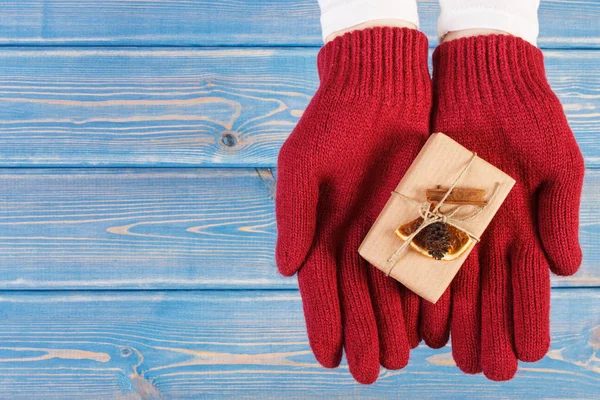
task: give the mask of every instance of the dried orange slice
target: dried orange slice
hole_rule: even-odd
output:
[[[414,237],[410,244],[412,248],[427,257],[445,261],[450,261],[459,257],[467,251],[474,243],[473,239],[466,233],[456,227],[441,222],[437,222],[427,226]],[[399,227],[395,232],[398,237],[405,241],[422,224],[423,219],[420,217],[412,221]]]

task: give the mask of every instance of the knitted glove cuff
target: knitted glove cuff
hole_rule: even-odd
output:
[[[516,106],[532,104],[551,106],[559,104],[547,81],[542,52],[536,47],[520,38],[508,35],[484,35],[451,40],[438,46],[433,55],[433,82],[437,106],[442,109],[449,108],[469,113],[475,107],[501,107],[508,105],[514,110]]]
[[[428,44],[426,36],[417,30],[406,28],[376,27],[362,30],[352,31],[334,39],[322,48],[318,56],[318,68],[322,89],[337,96],[352,98],[364,96],[373,96],[388,102],[413,103],[422,101],[430,96],[430,78],[427,64]]]

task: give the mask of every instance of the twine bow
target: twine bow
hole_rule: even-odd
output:
[[[418,207],[418,211],[423,221],[417,229],[407,237],[405,241],[390,257],[386,262],[387,276],[391,274],[401,256],[408,247],[412,241],[423,229],[432,224],[438,222],[442,222],[460,229],[478,243],[479,237],[459,226],[460,222],[466,222],[474,219],[482,212],[495,196],[499,188],[499,184],[497,184],[492,194],[484,206],[480,206],[470,214],[462,217],[455,216],[463,206],[459,206],[447,214],[441,212],[440,209],[448,197],[477,157],[477,155],[474,151],[471,157],[465,166],[441,199],[431,211],[432,203],[428,201],[420,202],[414,200],[394,190],[392,194],[400,196]]]

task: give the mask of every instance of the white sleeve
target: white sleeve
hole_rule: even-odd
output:
[[[327,38],[332,33],[352,27],[369,21],[383,19],[399,19],[412,23],[418,27],[419,25],[416,0],[319,0],[319,4],[321,11],[321,22],[323,39]]]
[[[539,31],[539,26],[537,13],[540,0],[439,0],[441,11],[437,26],[437,32],[440,39],[448,32],[469,29],[479,28],[500,30],[519,37],[535,45]]]

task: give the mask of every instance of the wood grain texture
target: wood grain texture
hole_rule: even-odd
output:
[[[276,236],[274,209],[274,179],[269,170],[233,169],[4,169],[0,171],[0,289],[151,289],[296,288],[296,280],[277,275],[274,263],[274,248]],[[587,171],[581,215],[581,239],[585,256],[583,266],[575,277],[554,279],[554,286],[595,286],[600,284],[600,171]]]
[[[273,207],[277,152],[303,113],[318,84],[314,58],[321,44],[317,0],[84,0],[0,0],[0,168],[0,255],[0,395],[0,399],[214,399],[417,398],[592,398],[600,389],[600,289],[573,288],[600,285],[600,114],[600,77],[597,51],[584,50],[600,48],[600,3],[596,0],[564,1],[542,0],[540,47],[556,50],[546,52],[548,77],[563,103],[588,165],[581,215],[581,239],[585,255],[583,269],[573,278],[553,278],[553,349],[540,363],[523,365],[514,381],[495,385],[480,376],[464,376],[453,364],[449,347],[436,351],[421,346],[412,353],[409,367],[402,371],[383,371],[376,386],[359,386],[351,377],[345,364],[337,370],[322,369],[308,348],[297,282],[277,275],[273,257],[276,234]],[[422,26],[434,47],[437,0],[419,1]],[[205,169],[155,167],[217,167],[259,167],[255,168]],[[112,167],[48,169],[39,167]]]
[[[453,364],[449,347],[435,351],[421,346],[412,352],[409,367],[400,371],[382,370],[378,382],[371,386],[361,386],[352,379],[345,364],[334,370],[324,369],[317,364],[308,346],[299,294],[295,291],[265,291],[165,292],[140,293],[122,292],[4,292],[0,293],[0,316],[4,317],[0,329],[0,399],[196,399],[200,398],[237,399],[294,399],[471,398],[552,398],[591,399],[600,389],[600,365],[598,359],[600,344],[600,290],[553,290],[552,299],[552,349],[542,361],[533,364],[523,363],[513,381],[493,384],[480,375],[464,375]]]
[[[274,167],[279,149],[301,116],[318,84],[316,69],[316,49],[150,49],[0,48],[0,166],[12,167],[29,166],[245,166]],[[546,61],[549,80],[562,101],[572,127],[581,146],[588,166],[600,167],[600,142],[597,137],[600,126],[600,72],[597,67],[598,55],[597,51],[546,51]]]
[[[299,118],[316,88],[315,50],[290,49],[285,51],[271,49],[199,50],[156,49],[148,50],[120,49],[48,49],[0,49],[0,164],[13,166],[54,165],[118,166],[245,165],[274,165],[279,148]]]
[[[233,45],[297,45],[320,46],[321,42],[318,5],[316,0],[271,0],[251,1],[237,0],[215,1],[193,0],[91,0],[76,2],[65,0],[5,0],[0,3],[0,44],[91,45],[172,45],[180,46]],[[600,47],[600,24],[597,17],[600,12],[600,4],[594,0],[567,1],[544,0],[540,8],[540,46],[566,48]],[[436,42],[435,25],[439,11],[437,0],[419,1],[421,28],[429,37],[433,46]]]

